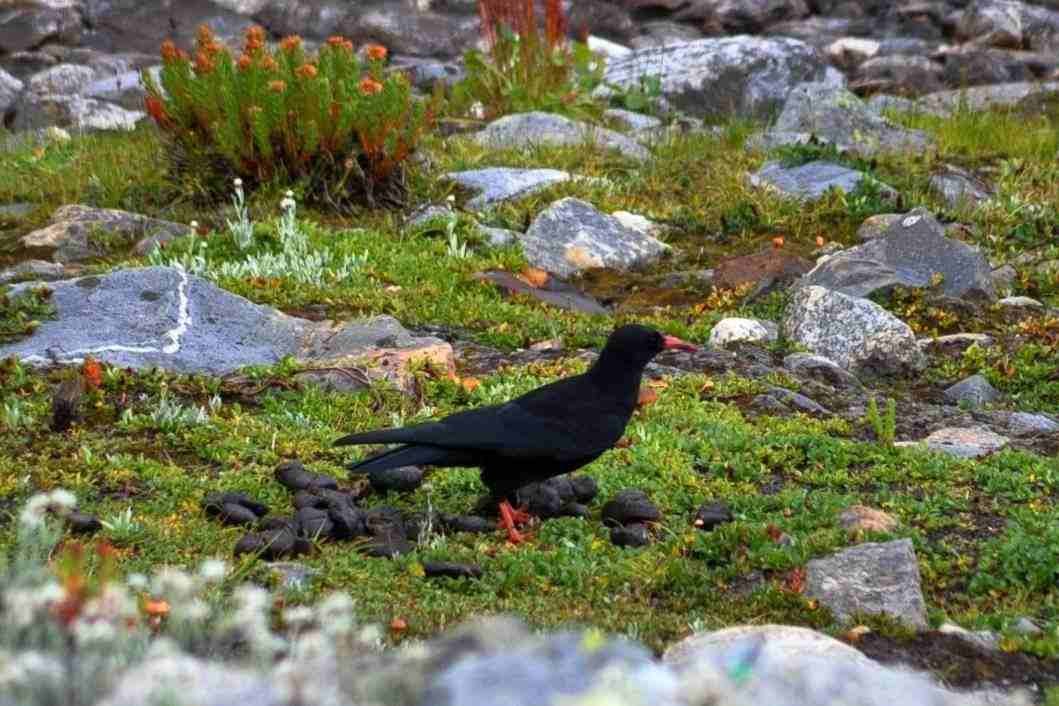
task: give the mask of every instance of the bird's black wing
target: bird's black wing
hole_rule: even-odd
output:
[[[618,405],[604,403],[587,388],[587,382],[577,376],[552,383],[502,405],[485,407],[460,412],[436,422],[350,435],[336,441],[338,445],[380,443],[421,444],[443,448],[492,452],[502,458],[550,458],[558,460],[570,460],[601,453],[612,446],[621,437],[631,412]]]

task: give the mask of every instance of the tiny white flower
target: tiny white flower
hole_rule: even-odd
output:
[[[197,220],[193,220],[189,223],[189,227],[195,230],[199,229],[199,224]]]
[[[152,592],[155,596],[164,597],[173,602],[188,598],[194,590],[194,583],[192,578],[181,570],[169,567],[165,567],[156,573],[152,586]]]
[[[446,197],[447,202],[452,203],[454,203],[456,199],[455,195],[451,194]]]
[[[132,573],[127,576],[126,583],[132,589],[141,591],[146,589],[148,585],[148,577],[141,573]]]
[[[210,559],[203,562],[200,567],[199,572],[200,577],[208,583],[214,583],[222,581],[227,574],[228,568],[227,563],[222,560],[214,559]]]
[[[241,178],[236,178],[233,183],[236,188],[241,188],[243,184],[243,182]]]
[[[287,190],[285,194],[286,198],[290,199],[294,199],[294,194],[293,190]]]

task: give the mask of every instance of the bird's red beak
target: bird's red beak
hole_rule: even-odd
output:
[[[682,350],[692,352],[696,352],[699,348],[676,337],[668,335],[663,335],[663,349],[667,349]]]

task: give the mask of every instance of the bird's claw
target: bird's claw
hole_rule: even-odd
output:
[[[508,535],[508,540],[513,544],[520,544],[525,540],[525,536],[516,530],[518,526],[527,524],[533,517],[525,510],[513,508],[508,501],[502,501],[499,506],[499,513],[500,515],[499,526],[507,531]]]

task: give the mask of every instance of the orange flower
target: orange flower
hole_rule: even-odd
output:
[[[369,77],[365,77],[359,84],[359,89],[362,94],[366,96],[380,93],[383,89],[382,84],[375,80]]]
[[[332,36],[327,39],[328,44],[333,47],[340,47],[345,45],[346,39],[343,37],[335,35],[337,36]]]
[[[180,57],[180,52],[173,41],[166,39],[161,46],[161,55],[164,62],[168,64],[178,60]]]
[[[144,610],[150,617],[162,617],[167,615],[170,611],[170,606],[165,600],[159,599],[147,599],[144,604]]]
[[[287,52],[292,52],[301,47],[302,43],[301,37],[297,35],[291,35],[282,39],[280,43],[281,49]]]
[[[210,45],[215,42],[213,33],[208,24],[203,23],[198,28],[196,34],[196,41],[201,45]]]
[[[237,63],[239,70],[245,71],[249,69],[252,65],[253,61],[252,57],[247,54],[242,54],[239,59]]]
[[[311,79],[316,77],[318,72],[316,66],[312,64],[304,64],[294,71],[300,77],[306,79]]]
[[[90,356],[85,358],[82,367],[82,376],[86,387],[90,390],[101,388],[103,380],[102,376],[103,370],[99,362]]]
[[[366,56],[373,61],[381,61],[385,59],[388,53],[386,47],[378,44],[369,44],[364,49]]]
[[[825,239],[821,236],[817,236],[816,239],[816,243],[818,247],[823,247],[825,244]]]
[[[156,96],[148,95],[145,99],[145,109],[149,116],[159,125],[167,125],[170,121],[164,102]]]
[[[278,67],[278,65],[274,58],[270,55],[266,55],[262,63],[262,67],[267,71],[271,72],[275,71]]]
[[[266,36],[264,28],[258,25],[254,25],[247,29],[245,33],[246,42],[263,43],[265,40]]]
[[[275,80],[269,82],[268,86],[270,90],[276,93],[281,93],[285,91],[287,87],[286,81],[279,80]]]
[[[207,74],[212,72],[215,67],[215,63],[212,57],[206,52],[201,50],[196,54],[194,67],[197,74]]]
[[[779,249],[783,247],[785,243],[785,238],[782,236],[777,236],[772,239],[772,244],[775,249]]]

